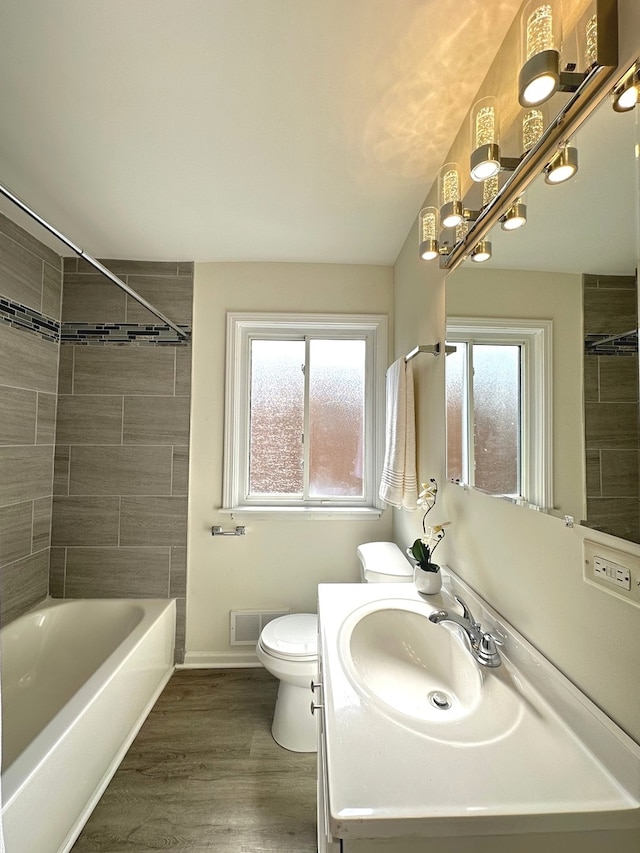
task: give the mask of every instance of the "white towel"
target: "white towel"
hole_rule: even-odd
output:
[[[411,362],[401,358],[394,362],[386,372],[386,441],[385,456],[379,492],[380,499],[397,508],[412,510],[417,509],[417,494],[415,420],[413,372]]]

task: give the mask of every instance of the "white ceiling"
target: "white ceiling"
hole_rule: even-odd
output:
[[[2,0],[0,35],[0,102],[2,110],[0,181],[89,254],[109,258],[331,262],[387,264],[393,263],[486,71],[520,5],[520,0],[161,0]],[[26,227],[28,221],[3,199],[1,209]],[[44,231],[27,226],[44,239]]]

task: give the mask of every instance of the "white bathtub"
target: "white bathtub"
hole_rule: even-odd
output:
[[[175,604],[173,600],[124,600],[55,600],[15,620],[0,631],[2,678],[2,815],[7,853],[62,853],[69,850],[173,671]]]

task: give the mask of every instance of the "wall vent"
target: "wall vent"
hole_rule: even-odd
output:
[[[264,626],[274,619],[288,614],[291,610],[276,610],[272,611],[230,611],[230,645],[255,645]]]

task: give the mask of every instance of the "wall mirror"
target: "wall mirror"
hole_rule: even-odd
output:
[[[606,97],[571,139],[579,154],[579,170],[572,180],[555,186],[547,185],[541,175],[526,190],[527,225],[507,233],[498,225],[491,230],[492,257],[482,265],[466,260],[446,278],[447,318],[489,318],[493,321],[551,321],[549,454],[550,458],[548,501],[532,500],[537,507],[573,517],[575,521],[631,541],[640,542],[639,435],[638,406],[638,303],[636,271],[638,264],[638,107],[626,113],[615,113]],[[521,427],[526,437],[532,433],[526,409]]]

